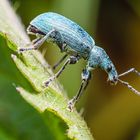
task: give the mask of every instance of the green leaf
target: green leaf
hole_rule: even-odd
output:
[[[4,131],[0,128],[0,139],[3,140],[15,140],[15,139],[10,137],[6,132],[2,132]]]
[[[51,76],[53,75],[52,71],[51,70],[46,62],[42,56],[38,51],[30,51],[26,52],[22,53],[24,54],[11,55],[13,60],[15,63],[17,67],[27,80],[30,82],[34,89],[34,92],[32,93],[29,92],[29,89],[26,89],[26,90],[21,87],[17,87],[17,89],[23,98],[41,113],[44,114],[44,118],[48,117],[49,112],[56,116],[62,120],[63,120],[66,125],[64,125],[68,127],[67,133],[67,136],[72,139],[81,140],[91,140],[93,139],[91,134],[84,119],[80,116],[76,110],[75,108],[73,112],[69,112],[67,109],[67,105],[68,99],[65,92],[64,91],[59,83],[58,83],[56,79],[48,88],[44,88],[42,83]],[[0,34],[7,40],[9,48],[16,52],[17,49],[21,47],[27,47],[27,44],[30,42],[28,37],[25,32],[23,27],[20,22],[19,18],[17,17],[12,9],[9,4],[7,0],[1,0],[0,5]],[[55,138],[59,139],[57,138],[65,139],[65,133],[63,133],[63,137],[59,135],[62,135],[62,132],[61,129],[57,131],[54,131]],[[52,130],[52,131],[54,126],[50,126],[50,130]],[[47,120],[45,118],[46,125],[48,124]],[[49,120],[48,121],[51,121],[51,119]],[[58,126],[57,129],[59,129]],[[48,112],[46,113],[43,112]]]

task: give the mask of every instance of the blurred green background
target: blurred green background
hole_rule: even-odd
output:
[[[119,73],[123,72],[132,67],[140,70],[140,0],[113,0],[115,1],[107,0],[40,0],[10,0],[11,3],[24,24],[26,28],[34,17],[44,12],[51,11],[59,13],[73,20],[82,26],[95,40],[96,44],[104,48],[114,63]],[[96,140],[140,140],[140,97],[134,94],[121,84],[112,87],[107,81],[107,77],[106,73],[100,70],[96,70],[92,72],[93,76],[88,87],[77,106],[78,110],[84,109],[83,116]],[[22,98],[15,90],[14,85],[20,85],[27,88],[31,88],[29,84],[16,68],[10,57],[11,51],[6,46],[6,42],[0,37],[0,140],[41,140],[66,139],[61,137],[56,138],[53,132],[54,130],[50,129],[51,122],[52,114],[48,114],[48,119],[49,123],[43,119],[44,117],[22,99]],[[86,61],[79,61],[78,64],[69,66],[64,72],[59,79],[67,92],[69,97],[72,98],[76,93],[80,85],[81,77],[81,72],[85,65]],[[44,51],[44,47],[48,45],[45,57],[51,66],[62,56],[58,48],[52,48],[46,43],[41,47],[40,51]],[[135,88],[140,90],[140,77],[138,77],[134,74],[130,74],[122,79],[130,82]]]

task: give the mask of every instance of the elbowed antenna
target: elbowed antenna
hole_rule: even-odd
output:
[[[130,69],[125,72],[121,74],[120,73],[118,77],[121,77],[126,75],[132,72],[136,73],[139,77],[140,76],[140,72],[139,72],[134,68],[132,68]]]
[[[136,73],[139,77],[140,76],[140,72],[139,72],[134,68],[132,68],[123,73],[118,75],[118,80],[119,82],[126,86],[134,93],[138,95],[140,95],[140,92],[138,91],[134,88],[127,82],[120,79],[119,78],[120,77],[124,76],[132,72]]]

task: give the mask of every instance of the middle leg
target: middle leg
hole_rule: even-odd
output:
[[[81,57],[76,56],[78,57],[74,56],[69,56],[71,57],[67,59],[62,67],[55,75],[51,77],[46,81],[44,83],[46,87],[56,78],[58,78],[60,75],[64,70],[68,64],[73,64],[77,63],[80,58]]]
[[[57,69],[55,68],[59,66],[59,64],[61,64],[68,55],[66,54],[53,66],[53,69]]]

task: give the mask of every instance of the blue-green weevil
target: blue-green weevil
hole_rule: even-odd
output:
[[[87,61],[87,65],[86,66],[82,72],[82,82],[77,94],[68,102],[68,108],[71,110],[80,97],[87,86],[89,81],[91,77],[91,70],[93,70],[96,68],[100,68],[107,72],[108,76],[108,81],[115,85],[118,81],[119,82],[126,86],[135,93],[139,95],[140,95],[140,92],[133,88],[129,83],[119,79],[119,77],[123,76],[131,72],[134,72],[140,76],[140,73],[134,68],[132,68],[125,72],[119,75],[118,74],[114,65],[107,54],[103,48],[96,46],[94,41],[92,37],[82,28],[77,24],[69,19],[59,14],[51,12],[47,12],[49,13],[44,13],[38,16],[31,21],[30,24],[27,29],[27,33],[30,34],[35,35],[38,37],[36,39],[32,41],[31,47],[24,48],[20,48],[19,51],[32,50],[38,49],[46,40],[50,39],[57,44],[61,51],[65,53],[65,54],[56,64],[53,68],[55,69],[66,57],[68,57],[67,59],[60,70],[54,76],[50,78],[46,81],[44,83],[46,87],[56,78],[60,75],[68,64],[74,64],[78,62],[78,60],[82,58]]]

